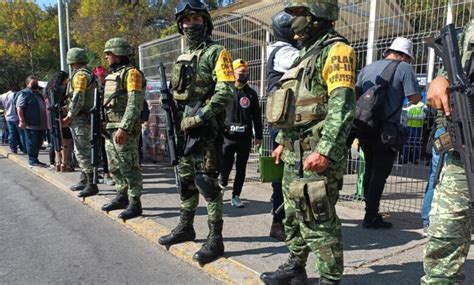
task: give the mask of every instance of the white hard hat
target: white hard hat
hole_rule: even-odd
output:
[[[416,61],[413,55],[413,45],[412,41],[406,38],[400,37],[398,37],[393,41],[391,45],[387,51],[391,50],[403,53],[410,57],[412,61]]]

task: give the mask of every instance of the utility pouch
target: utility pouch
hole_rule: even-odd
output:
[[[295,98],[294,94],[292,89],[282,89],[284,88],[277,90],[272,94],[268,98],[266,112],[267,122],[273,125],[276,125],[280,128],[287,128],[291,127],[293,122],[290,118],[293,117],[289,114],[292,112],[294,113],[294,109],[289,106],[294,106]]]
[[[289,187],[289,198],[296,203],[295,204],[296,220],[302,222],[311,222],[313,219],[311,211],[310,206],[306,197],[305,193],[307,193],[307,184],[304,182],[292,182]]]
[[[197,76],[196,71],[197,60],[198,56],[194,53],[190,54],[184,54],[178,57],[177,61],[174,65],[172,71],[172,79],[173,95],[175,100],[180,101],[187,101],[192,98],[195,90],[196,76]]]
[[[308,183],[306,189],[310,206],[311,206],[311,210],[316,221],[322,222],[326,221],[330,219],[334,216],[334,208],[330,202],[329,198],[327,194],[327,184],[325,179],[317,181]]]
[[[331,219],[334,215],[334,208],[331,204],[327,194],[326,179],[310,182],[294,182],[289,185],[289,198],[295,202],[296,217],[299,221],[308,222],[312,221],[323,222]]]

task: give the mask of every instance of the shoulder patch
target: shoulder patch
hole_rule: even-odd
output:
[[[335,89],[340,87],[344,87],[352,89],[355,89],[356,75],[355,76],[356,68],[356,59],[355,54],[353,48],[346,44],[342,43],[337,43],[332,46],[330,50],[323,69],[323,77],[328,87],[328,95]]]
[[[216,64],[215,70],[218,82],[230,82],[235,81],[235,79],[232,66],[232,58],[229,52],[225,49],[223,49],[220,53],[217,61]]]
[[[127,90],[128,92],[133,91],[142,91],[143,89],[143,81],[142,74],[136,69],[132,69],[128,71],[127,80]]]
[[[73,81],[73,90],[77,92],[85,92],[87,88],[87,84],[88,84],[86,75],[82,72],[80,72],[74,76]]]

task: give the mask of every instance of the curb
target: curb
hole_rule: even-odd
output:
[[[119,224],[129,230],[139,235],[156,245],[162,247],[157,242],[159,236],[169,233],[170,229],[149,218],[140,217],[129,220],[125,222],[118,218],[119,211],[115,211],[107,213],[101,210],[102,205],[110,200],[100,195],[86,198],[82,201],[76,197],[76,193],[70,190],[64,179],[61,179],[61,175],[46,168],[32,168],[28,166],[25,156],[21,156],[13,154],[8,151],[8,147],[0,147],[0,155],[4,156],[11,161],[19,165],[63,191],[76,198],[77,200],[112,219]],[[227,284],[262,284],[259,278],[259,273],[251,269],[239,262],[230,258],[223,257],[209,264],[201,266],[191,258],[193,254],[200,249],[201,245],[194,242],[188,242],[180,244],[174,245],[167,251],[179,259],[200,269],[208,274],[212,277]]]

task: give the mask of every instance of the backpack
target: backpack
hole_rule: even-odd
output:
[[[376,84],[363,93],[357,101],[353,125],[354,130],[357,138],[373,138],[380,135],[383,125],[384,120],[383,117],[384,110],[383,106],[389,84],[393,77],[400,61],[391,61],[378,78],[377,76]],[[395,112],[387,116],[385,120],[390,118],[397,112]]]

